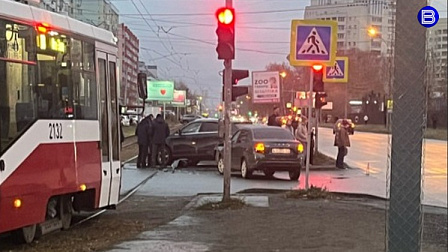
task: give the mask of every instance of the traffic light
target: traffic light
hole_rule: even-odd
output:
[[[247,95],[249,90],[249,86],[232,86],[232,95],[231,99],[232,101],[236,101],[236,98],[240,96]],[[224,96],[225,90],[223,85],[222,98],[223,102],[224,100]]]
[[[319,65],[313,65],[313,70],[314,74],[313,79],[313,91],[316,92],[324,92],[323,72],[323,65],[317,64]]]
[[[250,71],[246,70],[233,69],[231,78],[232,84],[233,85],[237,84],[239,80],[246,78],[249,76],[249,72]],[[225,75],[225,70],[223,70],[223,84],[226,84],[224,83]]]
[[[235,48],[234,44],[235,40],[235,17],[233,8],[224,8],[217,9],[216,15],[218,22],[218,26],[216,30],[216,33],[218,37],[218,44],[216,48],[218,55],[218,59],[230,60],[235,58]]]
[[[326,99],[327,95],[325,92],[316,92],[315,99],[315,108],[318,109],[319,109],[326,105],[327,103]]]
[[[147,98],[147,75],[144,73],[138,73],[137,80],[138,78],[138,94],[140,99],[146,100]]]

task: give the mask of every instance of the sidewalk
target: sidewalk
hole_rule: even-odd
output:
[[[112,252],[137,251],[182,251],[186,252],[211,251],[291,251],[348,252],[353,251],[362,252],[366,251],[379,252],[385,251],[386,238],[385,231],[387,220],[385,212],[385,201],[368,198],[357,198],[341,196],[335,199],[323,200],[292,199],[286,198],[284,193],[271,194],[267,193],[262,195],[242,194],[248,204],[257,203],[255,207],[250,205],[238,210],[196,210],[195,207],[200,203],[211,199],[211,195],[201,195],[193,199],[183,210],[180,216],[169,222],[141,233],[130,241],[123,242],[108,250]],[[422,247],[424,252],[439,252],[446,251],[446,215],[427,213],[424,217],[424,221]],[[129,215],[129,206],[133,206],[135,202],[139,202],[139,206],[142,210],[149,206],[154,210],[157,197],[136,196],[131,198],[119,207],[118,211],[125,211]],[[163,202],[181,202],[184,198],[164,197]],[[212,195],[218,200],[221,195]]]

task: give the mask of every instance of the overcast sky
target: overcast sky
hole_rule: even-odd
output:
[[[225,0],[112,0],[113,4],[118,8],[121,22],[125,23],[140,40],[140,60],[152,65],[157,65],[159,78],[169,80],[181,80],[198,93],[208,92],[208,104],[213,106],[219,103],[221,98],[222,78],[219,73],[223,68],[222,61],[217,59],[216,47],[217,41],[216,31],[217,22],[214,14],[217,9],[225,5]],[[233,64],[233,69],[247,69],[251,71],[263,70],[270,63],[280,63],[285,61],[289,52],[291,19],[302,19],[305,6],[309,5],[310,0],[234,0],[233,5],[236,11],[236,55]],[[446,16],[447,5],[445,0],[433,0],[430,4],[440,11],[441,16]],[[241,84],[250,84],[250,78],[246,78]]]

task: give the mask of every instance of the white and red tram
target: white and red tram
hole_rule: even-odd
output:
[[[27,5],[8,0],[0,0],[0,233],[11,232],[24,242],[30,242],[37,236],[56,229],[64,229],[70,226],[72,211],[89,210],[113,207],[118,203],[121,178],[119,139],[119,130],[117,89],[117,50],[115,37],[109,32],[71,18]]]

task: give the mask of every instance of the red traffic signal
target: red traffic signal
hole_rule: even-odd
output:
[[[316,64],[312,66],[313,70],[313,91],[316,92],[324,92],[323,72],[323,65],[319,64]]]
[[[319,64],[314,64],[312,67],[314,71],[315,72],[319,72],[323,70],[323,65]]]
[[[218,22],[218,26],[216,30],[216,33],[218,37],[218,44],[216,50],[218,54],[218,59],[234,59],[235,53],[234,43],[235,37],[234,31],[235,25],[235,20],[234,9],[230,8],[221,8],[217,10],[216,15]]]
[[[224,25],[230,25],[234,20],[234,10],[230,8],[225,8],[225,7],[217,10],[216,15],[219,23],[223,24]]]

